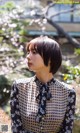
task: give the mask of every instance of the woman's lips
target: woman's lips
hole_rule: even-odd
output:
[[[28,66],[32,66],[32,63],[30,62],[28,62]]]

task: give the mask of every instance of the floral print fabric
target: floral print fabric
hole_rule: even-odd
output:
[[[69,95],[68,99],[68,103],[66,111],[65,117],[60,130],[58,133],[72,133],[73,123],[74,119],[75,107],[75,98],[76,96],[74,92],[70,92]]]
[[[11,94],[11,99],[10,103],[11,109],[11,117],[12,121],[11,125],[12,131],[14,133],[25,133],[22,127],[22,123],[21,118],[19,107],[18,96],[18,88],[17,88],[15,83],[12,87]]]

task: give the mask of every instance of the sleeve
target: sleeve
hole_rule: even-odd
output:
[[[18,88],[16,87],[16,83],[14,83],[11,88],[10,101],[10,108],[11,122],[11,127],[12,133],[26,133],[23,129],[22,124],[20,112],[19,108],[18,95]]]
[[[72,133],[73,125],[74,120],[75,108],[76,98],[76,94],[74,90],[73,90],[69,92],[68,100],[67,111],[66,109],[65,117],[61,126],[61,128],[59,132],[57,133]]]

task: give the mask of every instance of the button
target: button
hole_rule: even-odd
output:
[[[44,120],[44,117],[42,117],[42,120]]]
[[[41,131],[43,129],[42,125],[41,127]]]

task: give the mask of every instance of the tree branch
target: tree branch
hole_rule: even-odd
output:
[[[50,24],[57,29],[57,31],[67,38],[68,40],[74,47],[79,48],[80,48],[80,44],[76,39],[71,36],[60,26],[55,22],[49,18],[46,18],[48,23]]]
[[[78,10],[80,10],[80,7],[75,7],[77,8],[72,8],[67,10],[63,10],[57,13],[52,15],[50,18],[51,19],[56,16],[64,13],[72,12]]]

